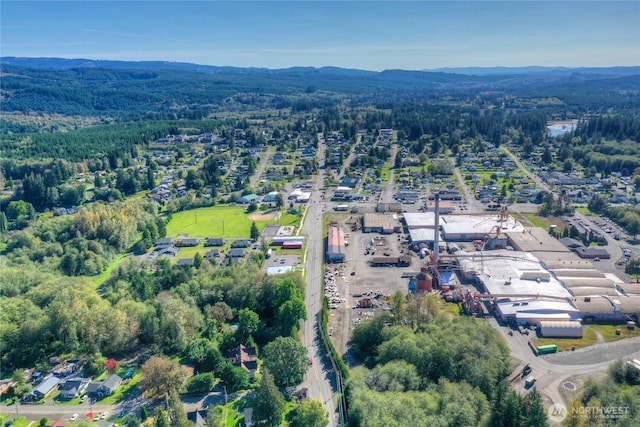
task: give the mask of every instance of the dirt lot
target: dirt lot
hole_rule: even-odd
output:
[[[373,257],[384,256],[385,252],[392,256],[396,256],[407,253],[407,244],[403,242],[406,236],[402,234],[383,235],[376,233],[364,233],[360,230],[352,231],[350,225],[342,223],[345,227],[345,238],[349,243],[346,249],[346,261],[341,264],[328,264],[326,268],[325,287],[332,302],[332,308],[329,324],[336,349],[342,354],[346,352],[353,328],[360,320],[374,315],[376,311],[384,310],[384,298],[377,298],[381,303],[373,308],[357,307],[357,303],[364,298],[380,295],[390,295],[398,291],[408,293],[408,279],[401,277],[404,272],[418,272],[422,262],[415,253],[408,252],[413,255],[411,265],[407,267],[371,267],[369,263]],[[375,250],[374,255],[370,249],[369,254],[365,254],[367,246]],[[358,221],[360,216],[354,216]]]
[[[255,212],[248,215],[248,219],[255,221],[264,221],[276,219],[279,215],[279,212],[277,212],[263,213]]]

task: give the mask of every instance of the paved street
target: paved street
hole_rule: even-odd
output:
[[[337,389],[336,376],[328,357],[323,357],[326,352],[319,337],[320,330],[322,302],[322,265],[324,257],[324,239],[322,221],[324,205],[321,195],[321,189],[324,185],[324,169],[321,169],[314,185],[311,199],[308,206],[302,230],[307,239],[307,251],[305,263],[307,285],[306,298],[307,313],[308,319],[304,324],[302,331],[303,343],[307,348],[314,363],[310,366],[304,381],[300,387],[306,387],[309,391],[309,398],[318,400],[322,402],[330,415],[329,426],[333,427],[337,418],[337,411],[335,395]],[[324,165],[325,146],[321,138],[317,148],[319,166]]]

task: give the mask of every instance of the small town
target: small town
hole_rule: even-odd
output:
[[[584,4],[497,2],[330,2],[71,3],[55,1],[3,3],[0,69],[0,426],[23,427],[391,427],[636,427],[640,418],[640,69],[637,4],[590,2]]]

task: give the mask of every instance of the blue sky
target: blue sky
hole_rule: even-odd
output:
[[[108,1],[20,1],[2,0],[0,4],[0,56],[11,56],[136,60],[164,60],[204,64],[280,68],[295,66],[334,66],[372,70],[395,69],[425,69],[468,66],[595,66],[640,65],[640,1],[387,1],[193,1]]]

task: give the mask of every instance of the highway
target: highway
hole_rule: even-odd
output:
[[[326,353],[320,336],[322,301],[322,283],[323,277],[322,266],[324,258],[323,212],[325,205],[321,195],[324,184],[324,169],[320,169],[313,189],[312,196],[307,209],[302,232],[307,238],[307,251],[304,265],[307,283],[306,302],[308,320],[303,323],[302,334],[303,344],[307,347],[310,357],[313,361],[300,387],[308,388],[309,398],[321,401],[330,415],[328,425],[332,427],[338,425],[338,412],[336,403],[337,381],[337,375]],[[318,164],[322,167],[324,163],[325,148],[323,140],[320,136],[317,151],[318,159]]]

